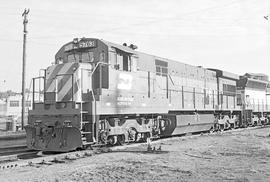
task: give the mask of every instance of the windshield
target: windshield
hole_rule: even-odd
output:
[[[77,52],[69,54],[67,58],[68,60],[68,62],[92,62],[94,61],[94,57],[93,52],[89,52],[91,51],[87,52]]]

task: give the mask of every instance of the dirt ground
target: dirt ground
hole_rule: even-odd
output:
[[[154,142],[152,142],[152,146],[157,150],[153,152],[146,152],[147,144],[140,144],[115,147],[110,152],[97,154],[90,156],[74,160],[67,160],[57,163],[53,163],[14,168],[0,171],[0,181],[102,181],[266,181],[270,181],[270,128],[251,128],[253,129],[237,130],[219,133],[165,139]],[[158,150],[161,146],[161,151]]]

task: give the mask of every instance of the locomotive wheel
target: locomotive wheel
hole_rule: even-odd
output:
[[[117,137],[118,143],[119,145],[123,145],[125,142],[125,136],[123,135],[118,135]]]
[[[209,133],[213,133],[215,131],[214,128],[215,127],[211,127],[209,130]]]
[[[149,138],[150,138],[150,134],[148,133],[144,133],[140,134],[143,136],[141,138],[142,142],[146,142],[148,137]]]
[[[109,136],[107,140],[108,144],[111,145],[115,145],[117,142],[117,136]]]
[[[137,139],[137,136],[138,134],[135,128],[131,127],[133,128],[129,128],[127,132],[128,132],[128,140],[130,141],[134,141],[134,143]]]
[[[100,134],[100,140],[102,143],[106,143],[107,139],[107,135],[105,131],[101,131]]]
[[[225,124],[220,124],[219,127],[219,129],[222,133],[225,129]]]

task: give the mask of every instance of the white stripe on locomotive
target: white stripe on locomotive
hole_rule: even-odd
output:
[[[62,81],[60,80],[62,80],[64,76],[60,76],[53,78],[54,79],[51,83],[47,90],[47,92],[53,92],[55,91],[55,87],[56,83],[55,80],[57,77],[57,81],[58,83]],[[73,64],[74,63],[66,63],[60,70],[57,74],[59,75],[60,74],[66,74]]]
[[[57,95],[58,100],[56,101],[62,101],[64,97],[69,91],[73,84],[72,82],[72,78],[70,75],[70,77],[66,83],[65,84],[59,92],[59,90],[55,92],[58,92]]]
[[[67,94],[69,94],[70,89],[73,89],[73,99],[77,101],[81,101],[81,87],[80,78],[79,78],[81,74],[81,69],[79,69],[74,73],[74,77],[73,79],[76,81],[72,83],[72,75],[64,84],[65,84],[60,91],[59,89],[57,94],[58,100],[56,101],[62,101]],[[77,85],[78,89],[76,91],[74,87]],[[71,97],[69,101],[72,99]]]

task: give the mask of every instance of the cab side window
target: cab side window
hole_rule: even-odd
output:
[[[116,64],[117,62],[116,66],[117,64],[116,69],[121,70],[123,70],[123,54],[119,52],[117,54]]]
[[[128,71],[126,72],[136,71],[137,69],[137,58],[135,57],[130,53],[125,52],[120,50],[115,50],[115,53],[114,51],[110,51],[109,53],[110,59],[110,64],[114,66],[114,69],[122,71]]]
[[[129,55],[125,54],[123,56],[123,71],[131,71],[131,60]]]
[[[137,65],[138,59],[138,58],[133,55],[131,57],[131,71],[132,71],[136,72],[138,69]]]
[[[114,66],[117,65],[117,57],[115,56],[117,56],[116,53],[117,52],[110,51],[109,54],[109,63]]]

